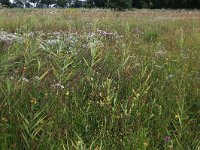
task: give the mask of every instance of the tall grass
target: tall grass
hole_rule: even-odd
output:
[[[46,10],[28,9],[19,10],[0,10],[0,29],[10,32],[22,37],[22,41],[13,42],[9,47],[1,44],[0,57],[0,149],[4,150],[13,149],[92,149],[96,150],[113,149],[133,149],[140,150],[151,149],[198,150],[200,142],[199,126],[200,74],[200,43],[199,22],[198,17],[200,12],[158,11],[141,11],[115,12],[104,10],[94,10],[54,9]]]

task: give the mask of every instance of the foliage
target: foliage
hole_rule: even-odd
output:
[[[1,4],[6,6],[10,6],[11,4],[9,0],[0,0],[0,2]]]
[[[87,0],[84,2],[85,1],[76,0],[72,1],[74,0],[26,0],[28,1],[20,0],[13,0],[16,1],[21,1],[23,4],[27,2],[31,2],[44,4],[48,5],[53,4],[57,4],[57,6],[62,7],[66,7],[68,3],[69,5],[69,6],[78,8],[80,7],[82,7],[93,8],[91,7],[106,8],[124,9],[131,8],[159,8],[157,9],[166,8],[171,8],[175,9],[182,8],[200,8],[200,0]],[[0,2],[8,6],[10,6],[10,2],[7,0],[0,0]]]
[[[41,0],[41,2],[40,2],[41,4],[47,4],[47,5],[53,4],[53,1],[52,0]],[[60,3],[57,3],[60,4]],[[61,2],[59,1],[59,2]]]
[[[130,8],[132,3],[132,1],[130,0],[108,0],[107,2],[107,6],[113,8],[121,9]]]
[[[66,1],[64,0],[57,0],[56,4],[57,4],[58,7],[65,7],[66,5]]]

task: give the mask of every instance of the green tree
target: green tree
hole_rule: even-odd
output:
[[[40,3],[40,0],[31,0],[28,2],[36,3]]]
[[[107,6],[111,8],[122,10],[121,9],[131,8],[132,4],[132,0],[108,0],[107,2]]]
[[[89,8],[96,7],[95,2],[94,0],[87,0],[86,8],[87,7]]]
[[[108,0],[94,0],[95,7],[104,8],[106,7],[107,1]]]
[[[41,0],[41,3],[44,4],[48,5],[48,6],[52,4],[55,4],[56,2],[56,0]]]
[[[0,2],[1,4],[6,6],[10,6],[11,4],[9,0],[0,0]]]
[[[57,0],[56,3],[57,6],[61,7],[65,7],[67,3],[67,1],[65,0]]]

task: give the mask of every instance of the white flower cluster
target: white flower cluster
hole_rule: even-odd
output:
[[[36,76],[31,79],[29,79],[25,77],[19,78],[11,76],[10,79],[12,81],[14,81],[18,83],[24,82],[25,83],[30,83],[31,81],[31,83],[35,81],[39,81],[40,79],[40,77],[38,76]],[[65,88],[64,85],[63,85],[59,83],[54,83],[56,84],[51,84],[51,87],[55,89],[64,89]]]
[[[57,88],[64,89],[65,87],[61,84],[57,83],[52,85],[53,88]]]
[[[123,35],[119,35],[116,31],[114,34],[113,32],[109,32],[101,30],[98,29],[97,32],[98,34],[104,36],[105,37],[109,37],[113,39],[119,39],[125,37]]]
[[[16,34],[18,33],[9,33],[4,31],[0,31],[0,43],[3,43],[7,45],[8,47],[12,42],[16,41],[20,41],[21,43],[22,39],[21,37]]]

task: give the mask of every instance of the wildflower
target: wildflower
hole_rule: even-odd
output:
[[[177,119],[179,119],[180,115],[179,117],[179,114],[176,114],[175,117]]]
[[[58,83],[53,85],[52,86],[52,87],[57,88],[65,89],[64,88],[64,86]]]
[[[173,145],[171,145],[169,146],[170,150],[172,150],[173,149]]]
[[[24,81],[28,83],[30,81],[26,78],[22,78],[22,81]]]
[[[2,117],[1,121],[2,119],[2,122],[7,122],[8,120],[4,117]]]
[[[146,143],[145,141],[144,146],[147,147],[148,145],[147,141]]]
[[[37,80],[39,80],[40,77],[38,76],[36,76],[32,79]]]
[[[48,93],[45,93],[45,97],[49,96],[48,95]]]
[[[91,76],[91,81],[95,81],[94,80]]]
[[[90,37],[95,37],[95,33],[91,33]]]
[[[23,71],[27,70],[27,67],[24,66],[23,69]]]
[[[59,41],[58,39],[52,39],[54,40],[49,40],[46,42],[50,45],[54,45],[60,42]]]
[[[99,93],[100,97],[103,97],[103,94],[101,92]]]
[[[68,92],[67,90],[66,95],[69,96],[69,91]]]
[[[32,98],[30,102],[33,104],[37,104],[37,99],[36,98]]]
[[[12,76],[9,78],[12,80],[16,79]]]
[[[140,93],[136,93],[136,97],[139,97],[140,95]]]
[[[165,136],[164,139],[165,143],[166,142],[172,141],[171,140],[170,136]]]
[[[136,114],[137,116],[141,116],[141,113],[137,112]]]

